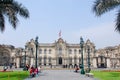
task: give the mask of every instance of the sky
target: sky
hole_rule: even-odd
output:
[[[38,41],[40,42],[38,43],[54,43],[59,37],[59,33],[61,29],[61,37],[68,43],[80,43],[80,37],[82,36],[85,42],[88,39],[95,44],[95,45],[97,49],[106,47],[111,46],[118,46],[120,43],[120,35],[119,33],[115,31],[115,23],[117,11],[117,9],[114,10],[106,13],[99,17],[98,17],[93,13],[92,8],[95,0],[17,0],[18,2],[23,4],[29,11],[30,13],[30,17],[29,19],[25,19],[19,16],[18,15],[19,21],[19,22],[15,31],[9,23],[7,19],[6,20],[6,27],[4,32],[2,33],[0,33],[0,44],[14,45],[16,47],[24,47],[27,41],[30,41],[31,38],[35,39],[36,35],[37,36],[39,37]]]

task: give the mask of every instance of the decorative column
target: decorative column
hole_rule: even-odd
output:
[[[56,64],[56,57],[53,57],[52,60],[52,65],[55,66]]]
[[[30,64],[31,66],[34,65],[34,59],[35,58],[31,57],[31,62],[30,60],[31,63]]]
[[[16,67],[19,68],[20,68],[20,60],[19,55],[16,59]]]
[[[93,67],[96,68],[97,68],[97,58],[95,57],[93,57],[93,61],[92,64],[93,62]]]
[[[77,57],[77,64],[79,64],[79,57]]]
[[[30,57],[30,65],[31,67],[34,63],[34,53],[33,48],[31,48]]]
[[[72,56],[72,64],[74,68],[74,58]]]
[[[23,70],[26,71],[27,70],[26,63],[26,50],[27,46],[25,44],[24,56],[24,66]]]
[[[110,57],[107,57],[107,68],[110,68]]]
[[[91,65],[90,61],[91,63],[90,58],[90,46],[89,45],[87,46],[88,50],[88,70],[89,68],[88,73],[91,71],[90,65]]]

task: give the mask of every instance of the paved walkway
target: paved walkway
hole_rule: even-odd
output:
[[[28,78],[24,80],[98,80],[98,79],[87,77],[84,75],[79,74],[81,73],[76,73],[72,71],[74,70],[46,70],[42,71],[42,73],[39,73],[36,77],[32,78]]]

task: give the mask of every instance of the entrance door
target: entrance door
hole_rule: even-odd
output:
[[[106,58],[103,56],[99,56],[97,60],[98,68],[106,68],[106,65],[104,65],[108,62],[106,62]]]
[[[62,65],[62,59],[63,58],[59,57],[59,65]]]
[[[105,68],[105,67],[104,63],[101,63],[101,68]]]

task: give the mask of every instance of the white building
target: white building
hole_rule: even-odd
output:
[[[74,67],[76,65],[80,65],[81,63],[81,52],[80,43],[76,43],[74,44],[68,43],[61,38],[58,39],[58,40],[52,43],[38,43],[37,56],[37,65],[40,66],[40,65],[45,67],[65,67],[69,68],[70,67]],[[109,47],[102,49],[100,49],[96,50],[95,47],[94,43],[92,43],[88,38],[88,40],[84,42],[83,52],[84,66],[87,67],[88,65],[88,47],[89,45],[90,53],[90,64],[91,68],[101,68],[120,67],[120,45],[115,47]],[[36,57],[36,49],[35,40],[31,39],[30,41],[25,44],[26,48],[16,48],[13,46],[1,45],[0,48],[0,66],[12,64],[18,67],[22,67],[26,64],[24,63],[31,65],[35,65]]]

